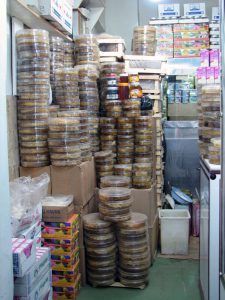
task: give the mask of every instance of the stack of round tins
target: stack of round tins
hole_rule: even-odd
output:
[[[131,183],[132,181],[132,164],[118,164],[114,165],[114,174],[118,176],[124,176],[129,178]]]
[[[113,187],[122,187],[129,188],[131,183],[129,177],[121,176],[117,176],[113,175],[115,176],[106,176],[101,178],[101,183],[100,188]]]
[[[150,264],[150,251],[149,244],[148,227],[148,223],[147,216],[139,213],[132,213],[130,220],[123,222],[117,223],[118,244],[119,252],[119,276],[120,282],[126,286],[135,288],[144,286],[147,282],[148,276],[148,271]]]
[[[134,122],[133,118],[120,117],[117,121],[118,136],[117,145],[117,163],[120,164],[132,164],[134,159]]]
[[[138,163],[146,163],[152,162],[153,158],[153,132],[152,128],[153,124],[153,120],[151,116],[141,116],[137,118],[135,118],[135,162]]]
[[[91,145],[90,140],[90,136],[89,129],[91,125],[89,122],[88,113],[88,111],[82,110],[80,110],[80,145],[82,162],[89,161],[91,160],[92,156]]]
[[[128,118],[130,118],[139,117],[141,114],[141,102],[140,98],[136,98],[138,99],[127,99],[122,101],[123,115]]]
[[[152,164],[150,163],[137,163],[133,164],[133,186],[134,188],[143,189],[147,189],[151,188],[152,184]]]
[[[59,117],[49,119],[49,137],[48,141],[51,161],[52,165],[59,166],[66,166],[79,165],[81,162],[80,137],[80,120],[79,111],[67,111],[59,113]]]
[[[49,36],[47,31],[33,29],[26,29],[17,32],[16,36],[17,50],[17,88],[18,100],[17,104],[18,108],[18,126],[20,153],[20,159],[22,167],[40,167],[49,165],[49,156],[47,140],[48,124],[48,109],[50,85],[50,58]]]
[[[102,151],[106,151],[109,150],[113,152],[115,155],[117,152],[117,134],[116,123],[116,119],[114,118],[101,117],[100,120],[100,146]]]
[[[62,38],[54,36],[53,36],[51,37],[50,38],[50,82],[52,91],[52,95],[53,103],[55,103],[56,102],[55,97],[55,80],[56,82],[55,75],[55,71],[58,69],[62,69],[64,66],[64,49],[63,42],[64,42]]]
[[[76,38],[75,41],[75,51],[76,65],[92,64],[97,66],[99,63],[99,49],[97,40],[95,36],[91,34],[86,34],[88,35],[82,35]]]
[[[114,229],[111,223],[101,220],[98,213],[93,213],[83,217],[84,232],[86,251],[87,278],[89,283],[94,286],[108,286],[114,283],[116,276],[116,259],[117,257],[116,240]]]
[[[61,107],[59,108],[68,109],[80,109],[79,91],[78,86],[78,73],[76,69],[74,68],[65,68],[61,69],[57,69],[55,72],[56,86],[56,103]]]
[[[139,26],[134,28],[133,39],[133,54],[136,55],[140,55],[153,56],[155,55],[156,47],[156,42],[157,44],[156,37],[156,29],[155,27],[146,25],[147,26]]]
[[[131,215],[131,206],[132,204],[131,189],[120,187],[110,187],[108,188],[104,188],[99,190],[99,209],[100,217],[105,220],[107,221],[116,222],[120,222],[125,221],[130,219]]]
[[[114,175],[113,174],[114,164],[114,157],[112,151],[99,151],[101,152],[96,152],[94,155],[95,159],[96,173],[98,185],[100,184],[100,181],[101,177]]]
[[[215,138],[211,139],[211,142],[208,148],[208,151],[209,161],[211,164],[220,165],[221,161],[221,138]]]
[[[74,49],[75,46],[73,42],[66,41],[65,40],[63,45],[64,47],[64,68],[73,68],[75,66],[75,62]]]

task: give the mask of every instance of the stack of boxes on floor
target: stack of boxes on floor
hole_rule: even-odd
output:
[[[214,49],[212,50],[201,51],[201,66],[197,70],[197,81],[199,102],[198,104],[199,126],[199,143],[200,153],[203,158],[209,160],[209,163],[219,165],[220,163],[221,134],[220,129],[221,125],[220,118],[221,96],[220,71],[220,54],[219,50]]]
[[[81,276],[79,273],[79,245],[78,240],[79,220],[79,216],[73,213],[74,209],[73,200],[73,196],[63,196],[59,197],[48,197],[44,200],[43,207],[42,239],[44,246],[51,249],[52,286],[54,299],[75,299],[79,291],[80,287]],[[61,210],[59,210],[60,204],[61,202]],[[48,207],[48,202],[50,203]]]

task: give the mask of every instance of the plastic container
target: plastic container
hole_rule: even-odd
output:
[[[189,231],[189,226],[190,214],[188,210],[174,210],[160,209],[159,212],[159,216],[161,223],[161,250],[162,254],[166,254],[187,255],[188,253]]]

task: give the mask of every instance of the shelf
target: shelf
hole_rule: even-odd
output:
[[[21,0],[8,0],[7,5],[8,3],[7,9],[7,13],[12,17],[14,17],[21,21],[23,24],[30,28],[42,29],[47,31],[52,35],[60,37],[64,39],[71,40],[72,40],[70,37],[61,32],[49,22],[43,18],[38,14],[31,9]]]

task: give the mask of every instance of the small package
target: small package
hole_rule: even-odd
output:
[[[67,195],[69,196],[50,196],[45,198],[42,202],[42,220],[46,222],[63,222],[67,220],[73,215],[74,211],[73,196],[71,195]]]
[[[36,261],[34,265],[28,270],[24,277],[20,278],[15,278],[14,283],[14,295],[19,296],[28,296],[32,291],[39,280],[40,279],[49,271],[51,266],[50,257],[50,248],[46,248],[42,247],[44,248],[37,248],[36,257]]]
[[[67,222],[43,222],[42,225],[42,238],[72,238],[76,232],[79,228],[79,216],[78,214],[74,214]]]
[[[13,266],[14,277],[23,277],[30,268],[35,264],[36,256],[36,241],[34,240],[30,240],[14,238],[12,240]]]
[[[53,238],[49,239],[43,239],[43,244],[45,247],[49,247],[51,250],[51,254],[54,255],[66,255],[69,253],[73,252],[78,246],[78,230],[71,239],[57,239]]]

